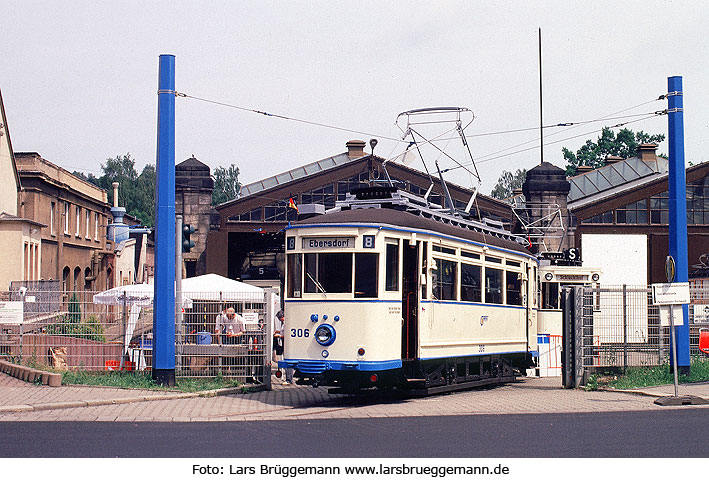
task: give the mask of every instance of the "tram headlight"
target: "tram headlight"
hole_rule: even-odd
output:
[[[316,329],[315,334],[315,341],[322,346],[326,346],[331,345],[335,341],[336,335],[335,329],[331,325],[327,324],[322,324]]]
[[[549,272],[545,274],[545,278],[547,281],[551,281],[554,277],[555,276],[551,273]]]
[[[598,273],[593,273],[591,277],[594,282],[595,282],[599,281],[600,277]]]

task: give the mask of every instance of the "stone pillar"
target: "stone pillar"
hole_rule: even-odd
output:
[[[210,229],[210,222],[212,210],[211,203],[213,183],[209,166],[192,157],[176,165],[176,214],[182,214],[184,224],[191,225],[196,229],[196,233],[192,235],[192,241],[196,243],[189,253],[183,254],[183,276],[190,277],[207,273],[205,252],[207,239]]]
[[[551,214],[558,209],[562,215],[559,219],[558,212],[553,220],[546,220],[541,223],[550,225],[542,239],[543,243],[534,246],[532,250],[535,252],[550,251],[554,252],[566,250],[572,246],[573,240],[570,230],[571,217],[567,208],[567,199],[571,184],[567,180],[564,170],[547,162],[543,162],[527,172],[525,182],[522,187],[529,216],[531,221],[537,220]],[[563,225],[563,230],[559,228]]]

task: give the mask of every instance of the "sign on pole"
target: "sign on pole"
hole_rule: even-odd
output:
[[[7,301],[5,302],[0,302],[0,324],[18,324],[23,322],[23,301]]]
[[[689,304],[690,300],[689,285],[688,281],[675,283],[652,284],[652,299],[654,305],[674,305]]]

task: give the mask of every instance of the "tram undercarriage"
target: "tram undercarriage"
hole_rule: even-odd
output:
[[[496,355],[458,357],[425,360],[415,359],[404,360],[400,369],[395,369],[372,372],[356,371],[329,371],[314,375],[300,376],[296,373],[297,384],[329,387],[328,392],[332,394],[353,394],[374,389],[404,391],[413,395],[424,395],[447,392],[491,385],[513,382],[518,375],[532,363],[530,354]]]

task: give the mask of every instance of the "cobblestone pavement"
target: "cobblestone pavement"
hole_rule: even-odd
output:
[[[79,386],[65,386],[54,388],[29,384],[2,374],[0,378],[0,421],[156,421],[165,422],[287,420],[492,414],[515,414],[659,410],[663,407],[653,404],[654,396],[672,395],[672,385],[646,389],[645,394],[617,392],[572,390],[562,389],[560,378],[523,378],[512,384],[420,398],[373,394],[360,396],[329,395],[325,389],[283,384],[276,379],[273,390],[243,394],[236,391],[222,391],[225,395],[202,397],[196,394]],[[680,395],[691,394],[709,399],[709,384],[680,385]],[[709,410],[709,406],[685,406],[694,408],[701,407]]]

